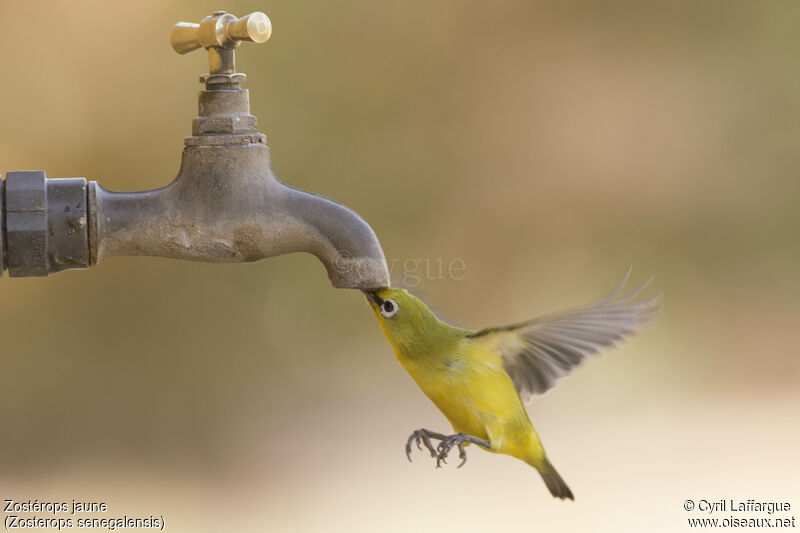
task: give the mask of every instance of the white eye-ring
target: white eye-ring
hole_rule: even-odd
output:
[[[381,315],[385,318],[389,318],[395,315],[398,311],[399,307],[395,301],[391,299],[385,299],[381,305]]]

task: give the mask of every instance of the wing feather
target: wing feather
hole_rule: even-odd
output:
[[[614,345],[635,333],[637,328],[649,322],[658,311],[661,294],[642,300],[635,299],[653,278],[627,293],[623,293],[631,272],[630,268],[622,280],[607,296],[588,306],[544,316],[525,322],[501,328],[488,328],[468,336],[475,342],[485,343],[499,350],[504,365],[522,399],[526,401],[532,396],[543,394],[583,363],[586,358]]]

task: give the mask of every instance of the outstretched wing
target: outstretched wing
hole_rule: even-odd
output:
[[[474,342],[483,344],[501,355],[505,369],[512,379],[521,398],[526,402],[531,396],[545,393],[560,379],[567,376],[589,356],[598,353],[601,349],[612,346],[634,333],[636,328],[650,321],[658,311],[661,294],[646,300],[634,301],[637,295],[652,279],[627,294],[622,292],[631,272],[630,267],[623,279],[609,295],[589,306],[544,316],[526,322],[505,327],[484,329],[469,336]]]

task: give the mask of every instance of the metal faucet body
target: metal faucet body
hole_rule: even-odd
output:
[[[96,236],[90,257],[95,263],[109,256],[143,255],[212,262],[231,262],[254,261],[291,252],[310,252],[322,261],[334,286],[358,288],[384,285],[389,283],[382,251],[373,230],[354,212],[332,200],[287,186],[275,178],[270,167],[269,150],[263,142],[231,145],[190,145],[184,149],[181,169],[173,182],[163,188],[140,192],[110,192],[93,181],[89,186],[90,229]]]
[[[254,261],[291,252],[308,252],[321,259],[335,288],[373,288],[389,286],[389,273],[378,239],[368,224],[352,210],[327,198],[287,186],[274,177],[265,136],[258,132],[256,118],[250,114],[248,91],[240,87],[246,75],[235,72],[234,49],[243,39],[263,43],[271,31],[267,17],[259,12],[239,19],[219,11],[196,25],[181,23],[174,27],[171,37],[174,48],[182,54],[203,46],[209,50],[209,74],[200,77],[206,86],[199,96],[199,113],[192,126],[192,136],[186,138],[180,170],[173,182],[159,189],[137,192],[114,192],[81,178],[47,180],[43,172],[9,172],[0,190],[0,239],[0,264],[13,276],[46,275],[70,268],[85,268],[112,256],[143,255],[211,262],[235,262]]]

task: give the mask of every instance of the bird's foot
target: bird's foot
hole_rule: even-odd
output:
[[[437,452],[431,443],[431,439],[443,440],[448,436],[424,429],[420,429],[413,432],[407,441],[405,449],[408,460],[411,461],[412,442],[415,442],[418,449],[422,450],[422,443],[428,449],[432,457],[437,457]]]
[[[436,463],[437,468],[441,467],[441,463],[447,463],[446,459],[451,449],[455,446],[457,446],[459,450],[459,458],[462,460],[458,467],[459,469],[466,461],[466,451],[464,445],[467,435],[462,433],[458,433],[450,436],[440,442],[437,448],[438,453]]]
[[[440,467],[442,462],[446,462],[447,455],[454,446],[457,446],[459,450],[459,457],[461,461],[457,468],[463,467],[467,459],[465,447],[465,443],[474,443],[487,449],[491,449],[491,445],[488,440],[482,439],[463,433],[459,433],[447,437],[440,442],[437,448],[438,453],[437,458],[437,468]]]
[[[457,446],[459,450],[459,457],[462,462],[458,465],[458,469],[465,464],[467,456],[466,455],[466,450],[464,444],[464,439],[467,435],[461,433],[459,434],[452,435],[441,441],[437,447],[438,453],[436,460],[436,464],[437,468],[441,467],[441,463],[447,463],[446,459],[451,449],[455,446]]]
[[[461,462],[458,467],[459,468],[465,464],[467,458],[465,446],[467,442],[477,444],[487,449],[491,449],[491,445],[488,440],[482,439],[463,433],[454,434],[449,436],[424,429],[420,429],[413,432],[406,443],[406,454],[410,462],[411,460],[412,443],[416,443],[417,448],[421,450],[423,445],[428,449],[432,457],[436,457],[436,464],[437,468],[441,467],[441,463],[446,463],[446,459],[450,451],[454,447],[458,447]],[[435,449],[431,442],[431,438],[441,441]]]

